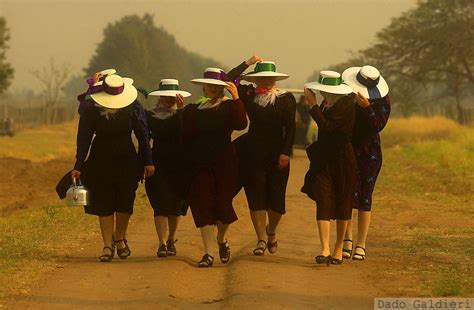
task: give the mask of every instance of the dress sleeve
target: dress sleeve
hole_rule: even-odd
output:
[[[144,165],[153,165],[152,156],[150,146],[150,132],[145,111],[142,105],[137,101],[133,103],[132,124],[132,128],[137,139],[139,144],[138,149],[138,153],[139,157],[143,160]]]
[[[296,126],[295,120],[296,108],[296,100],[292,94],[287,94],[286,97],[283,115],[284,131],[284,136],[282,149],[281,154],[289,156],[292,152],[292,148],[294,143]]]
[[[237,86],[239,94],[239,96],[245,104],[248,104],[250,95],[253,91],[253,86],[251,85],[245,85],[241,84]],[[249,66],[244,62],[243,62],[236,67],[230,70],[227,74],[230,79],[234,80],[244,72]]]
[[[74,166],[74,170],[82,171],[84,167],[84,163],[88,154],[92,139],[95,131],[94,124],[93,107],[85,107],[81,110],[78,128],[77,139],[76,146],[77,144],[76,153],[76,162]]]
[[[360,110],[364,113],[364,114],[367,121],[371,129],[375,132],[379,132],[383,130],[388,121],[390,115],[391,109],[390,100],[389,96],[387,96],[381,99],[380,99],[374,104]],[[379,105],[375,108],[374,105]]]
[[[343,128],[348,119],[354,118],[355,112],[355,108],[353,103],[349,101],[346,101],[338,107],[332,107],[338,109],[326,117],[323,113],[321,107],[315,105],[309,112],[311,116],[317,124],[319,129],[324,130],[328,132],[336,131]]]
[[[247,126],[247,119],[245,106],[242,100],[240,99],[236,99],[238,100],[233,100],[230,105],[231,115],[231,125],[233,130],[242,130],[246,128]]]

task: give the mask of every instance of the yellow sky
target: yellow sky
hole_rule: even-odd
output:
[[[229,67],[244,60],[254,52],[269,60],[276,61],[278,71],[288,74],[292,77],[281,84],[287,87],[300,87],[314,70],[343,61],[350,56],[350,52],[370,46],[374,41],[375,33],[389,24],[391,19],[416,6],[416,0],[268,0],[195,0],[143,0],[139,1],[111,0],[0,0],[0,15],[5,16],[11,32],[10,49],[6,55],[16,71],[11,90],[30,88],[37,90],[39,86],[30,73],[48,63],[51,57],[59,63],[67,64],[74,73],[86,66],[98,43],[102,40],[103,30],[108,23],[115,21],[124,15],[149,13],[154,14],[156,24],[163,27],[174,36],[179,44],[189,50],[216,59]]]

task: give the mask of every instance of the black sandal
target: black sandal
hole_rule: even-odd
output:
[[[117,249],[117,256],[118,254],[119,258],[124,259],[128,258],[131,254],[131,251],[129,247],[126,239],[123,239],[119,240],[115,240],[114,242],[116,245],[121,243],[122,241],[125,245],[125,247],[124,248],[116,247]]]
[[[354,251],[354,253],[352,257],[352,260],[364,261],[366,258],[366,252],[365,248],[360,246],[356,246]],[[355,250],[358,248],[362,249],[364,253],[362,254],[356,253],[356,251]]]
[[[336,265],[341,265],[343,263],[343,259],[332,258],[331,260],[331,264]]]
[[[177,242],[177,240],[168,240],[166,244],[167,251],[167,255],[170,256],[176,256],[177,252],[175,245],[175,242]]]
[[[227,241],[227,240],[223,243],[218,243],[219,249],[219,254],[221,263],[225,264],[229,262],[231,254],[229,245]]]
[[[108,249],[112,252],[109,254],[103,254],[100,256],[99,257],[100,262],[111,262],[114,256],[114,251],[113,247],[105,246],[103,249],[103,250]]]
[[[158,250],[157,253],[157,257],[163,258],[161,257],[167,257],[167,246],[165,244],[161,244],[163,245],[160,245]]]
[[[269,253],[273,254],[277,252],[278,246],[278,241],[272,242],[267,241],[267,246]],[[274,237],[276,235],[275,233],[271,234],[268,231],[268,224],[265,229],[266,231],[267,236],[272,237]]]
[[[214,260],[214,259],[211,255],[207,254],[206,254],[202,257],[201,261],[199,261],[197,265],[201,268],[205,268],[212,267]]]
[[[267,242],[264,240],[259,240],[257,243],[257,247],[253,250],[253,254],[256,256],[260,256],[264,255],[265,252],[267,248]],[[262,243],[265,245],[263,246],[259,246],[260,243]]]
[[[350,259],[352,257],[353,245],[353,241],[349,239],[344,239],[343,242],[351,242],[351,249],[347,249],[343,247],[343,254],[342,252],[343,259]]]
[[[332,259],[331,255],[326,256],[322,255],[319,255],[315,257],[315,259],[317,264],[327,264],[325,265],[330,266]]]

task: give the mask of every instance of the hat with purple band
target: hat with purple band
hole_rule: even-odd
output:
[[[227,86],[226,81],[230,81],[230,80],[222,69],[218,68],[206,68],[205,72],[203,74],[203,78],[199,78],[191,80],[192,83],[199,84],[211,84],[216,85]]]
[[[379,70],[372,66],[368,65],[361,67],[352,67],[347,69],[343,72],[342,76],[344,80],[356,93],[359,92],[367,99],[377,99],[385,97],[388,93],[389,89],[388,85],[385,80],[380,74]]]
[[[159,84],[159,88],[148,93],[148,96],[161,96],[176,97],[178,94],[184,97],[188,97],[191,96],[191,93],[184,91],[180,90],[179,87],[179,81],[175,79],[162,79]]]
[[[125,107],[129,105],[135,101],[138,95],[136,88],[132,84],[134,80],[127,78],[123,78],[116,74],[106,75],[104,80],[94,84],[95,85],[89,88],[88,93],[93,100],[98,104],[106,108],[117,109]]]

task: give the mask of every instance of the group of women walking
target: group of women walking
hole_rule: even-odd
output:
[[[145,178],[145,188],[154,213],[154,220],[159,242],[157,257],[176,255],[176,233],[180,218],[190,208],[196,227],[200,229],[204,251],[198,267],[211,267],[214,262],[214,249],[217,244],[220,261],[225,264],[231,259],[231,248],[226,236],[229,225],[238,219],[232,204],[233,197],[244,188],[257,241],[252,254],[259,256],[278,252],[277,229],[282,216],[286,212],[285,197],[290,168],[290,159],[295,133],[296,102],[292,94],[276,87],[276,82],[290,76],[277,72],[275,63],[254,55],[228,72],[215,68],[207,68],[201,77],[190,81],[203,87],[203,95],[194,104],[185,104],[185,98],[192,95],[180,89],[176,79],[162,79],[157,89],[150,92],[139,89],[146,97],[157,98],[156,106],[146,111],[137,100],[139,91],[133,86],[133,80],[121,76],[111,69],[96,73],[88,82],[89,86],[86,92],[78,97],[80,117],[77,140],[76,162],[71,178],[81,178],[90,193],[90,202],[85,208],[86,213],[98,216],[104,245],[99,261],[110,262],[116,253],[123,260],[132,254],[125,235],[133,207],[138,182]],[[317,203],[316,214],[322,250],[316,258],[316,263],[341,264],[344,258],[365,259],[365,244],[370,217],[371,197],[382,160],[378,132],[385,126],[390,110],[387,85],[375,67],[365,66],[361,68],[348,68],[342,75],[332,71],[321,71],[318,81],[305,85],[305,97],[311,108],[309,112],[319,127],[318,140],[307,149],[310,165],[302,191]],[[354,248],[350,221],[353,207],[358,209],[358,239]],[[332,254],[329,245],[330,222],[333,218],[337,223],[337,240]],[[248,126],[248,131],[232,142],[232,131],[244,129]],[[132,141],[132,130],[138,140],[138,153]],[[321,93],[323,100],[317,100],[316,91]],[[253,64],[254,71],[243,74]],[[240,84],[241,79],[251,83]]]

